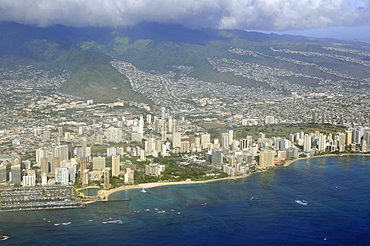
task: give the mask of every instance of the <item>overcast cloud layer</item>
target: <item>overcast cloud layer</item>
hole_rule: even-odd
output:
[[[201,27],[208,27],[228,29],[280,30],[321,28],[332,26],[370,25],[370,0],[0,0],[0,21],[14,21],[19,23],[46,26],[57,24],[72,26],[88,26],[111,27],[134,25],[143,21],[170,23],[178,23],[188,27],[196,28]]]

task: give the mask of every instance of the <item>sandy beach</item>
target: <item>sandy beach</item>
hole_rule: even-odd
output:
[[[231,177],[227,177],[218,179],[214,179],[201,181],[188,181],[168,182],[162,182],[148,183],[144,183],[136,185],[129,185],[123,186],[109,190],[100,190],[99,193],[99,197],[106,201],[109,200],[109,195],[119,191],[134,189],[147,189],[156,187],[160,186],[175,185],[181,185],[196,184],[212,182],[226,180],[233,180],[248,177],[250,174],[246,175]]]
[[[109,200],[109,196],[114,193],[120,191],[134,189],[147,189],[160,186],[173,185],[180,185],[195,184],[212,182],[224,180],[233,180],[247,177],[250,175],[255,174],[253,173],[249,174],[240,176],[228,177],[218,179],[214,179],[202,181],[190,181],[168,182],[162,182],[148,183],[144,183],[136,185],[129,185],[123,186],[109,190],[100,190],[99,193],[99,197],[103,199],[104,201],[108,201]],[[286,161],[282,167],[284,167],[288,166],[297,161],[302,160],[313,158],[327,157],[332,156],[336,156],[359,155],[370,155],[370,154],[350,153],[345,153],[341,154],[330,154],[322,155],[307,157],[303,157],[291,160]],[[260,172],[259,170],[258,172],[254,172],[256,173]]]

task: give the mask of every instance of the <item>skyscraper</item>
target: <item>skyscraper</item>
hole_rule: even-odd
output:
[[[324,135],[321,133],[320,135],[319,133],[318,146],[318,150],[321,151],[325,151],[326,149],[326,135]]]
[[[176,148],[180,148],[181,146],[181,133],[179,132],[173,132],[172,136],[173,134],[172,141],[173,149]]]
[[[125,173],[124,176],[124,184],[134,184],[134,170],[132,170],[129,168],[127,168]]]
[[[21,165],[14,165],[16,166],[11,166],[11,182],[14,184],[19,185],[21,183],[22,179]]]
[[[147,154],[151,155],[155,147],[155,139],[150,137],[149,139],[148,137],[148,139],[144,141],[144,149]]]
[[[106,130],[106,136],[107,142],[109,142],[118,143],[123,141],[123,133],[121,129],[119,128],[118,128],[111,127]]]
[[[61,183],[63,185],[68,185],[69,183],[69,172],[67,167],[59,167],[55,169],[55,181]]]
[[[144,121],[142,116],[141,115],[139,120],[138,127],[138,133],[143,134],[144,132]]]
[[[152,124],[152,115],[148,114],[146,117],[147,124],[150,124],[148,125]]]
[[[211,143],[210,136],[210,134],[206,133],[208,134],[201,134],[200,139],[201,137],[200,141],[201,147],[203,149],[207,148],[209,143]]]
[[[0,183],[4,183],[8,181],[8,179],[9,169],[7,165],[1,164],[0,167]]]
[[[311,150],[311,135],[305,134],[304,137],[303,147],[303,151],[306,152],[310,150]]]
[[[103,171],[104,179],[104,186],[105,188],[109,188],[110,186],[110,170],[109,168],[105,168]]]
[[[85,137],[83,137],[82,140],[82,157],[86,157],[87,142],[87,138]]]
[[[93,157],[93,170],[102,170],[106,168],[106,158],[104,157],[100,157],[101,156],[97,157]]]
[[[352,132],[351,130],[347,130],[346,132],[345,130],[345,142],[346,146],[350,146],[352,143]]]
[[[90,177],[89,170],[90,169],[85,169],[84,171],[83,169],[82,176],[82,184],[84,185],[88,185],[89,181],[89,175]]]
[[[54,146],[53,156],[56,157],[60,158],[61,161],[70,159],[68,157],[68,146],[66,145],[59,145],[55,147]]]
[[[196,148],[200,148],[201,146],[200,142],[201,144],[201,140],[200,137],[195,137],[194,142],[194,147]]]
[[[58,135],[61,139],[63,136],[63,127],[58,127]]]
[[[221,147],[225,149],[228,149],[229,147],[229,134],[227,133],[222,133],[221,140]]]
[[[161,107],[161,119],[165,119],[166,117],[166,112],[165,107]]]
[[[43,147],[36,150],[36,163],[40,165],[41,163],[41,159],[43,158],[47,158],[48,154],[48,149],[45,147]]]
[[[82,157],[80,160],[80,173],[82,173],[86,168],[87,170],[87,159],[86,157]]]
[[[338,146],[340,150],[343,149],[344,149],[344,147],[346,144],[345,142],[346,138],[345,133],[339,133],[338,136],[338,145],[340,146]],[[342,147],[340,147],[341,145]]]
[[[259,164],[261,169],[264,169],[269,168],[274,166],[274,160],[275,152],[270,150],[266,151],[264,151],[260,153],[259,160]]]
[[[118,176],[120,173],[120,156],[118,155],[114,155],[116,156],[112,156],[112,176]]]
[[[167,130],[168,128],[168,132],[172,133],[173,131],[173,121],[172,117],[169,117],[168,120],[167,124],[168,126]]]
[[[221,167],[223,162],[222,161],[222,151],[217,149],[212,149],[211,163],[212,165],[217,167]]]
[[[228,129],[228,144],[231,145],[233,143],[234,139],[233,130],[232,129]]]
[[[51,132],[47,130],[46,129],[43,133],[43,141],[45,142],[50,141],[50,138]]]
[[[190,146],[189,141],[181,141],[180,146],[180,152],[189,152],[190,150]]]

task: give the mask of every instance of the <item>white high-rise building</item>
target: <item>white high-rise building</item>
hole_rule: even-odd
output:
[[[140,119],[138,125],[138,133],[139,133],[143,134],[144,132],[144,121],[142,116],[140,116]]]
[[[67,167],[60,167],[55,169],[55,181],[61,183],[63,185],[68,185],[69,183],[69,171]]]
[[[85,157],[86,157],[87,147],[87,139],[88,138],[84,137],[82,139],[82,156]]]
[[[164,156],[165,155],[167,151],[167,147],[166,144],[162,144],[161,149],[161,155]]]
[[[118,143],[123,141],[123,133],[121,129],[119,128],[118,128],[111,127],[106,130],[106,138],[107,142],[109,142]]]
[[[265,151],[260,153],[259,161],[259,165],[261,169],[269,168],[274,166],[274,159],[275,153],[276,152],[268,150],[270,151]]]
[[[148,114],[146,117],[147,124],[152,124],[152,115]]]
[[[84,185],[88,185],[90,176],[89,171],[90,173],[89,169],[85,169],[84,171],[83,169],[82,178],[82,184]]]
[[[345,133],[339,133],[338,136],[338,144],[341,149],[345,149],[344,148],[346,144],[345,142],[346,138]],[[341,146],[343,147],[340,147]]]
[[[66,145],[59,145],[55,147],[54,146],[54,150],[53,157],[56,158],[56,157],[60,158],[61,161],[70,159],[68,157],[68,146]]]
[[[32,187],[36,185],[36,175],[30,175],[26,176],[23,176],[23,180],[22,182],[24,187]]]
[[[229,148],[229,134],[227,133],[222,133],[221,146],[222,148],[227,149]]]
[[[275,124],[275,120],[274,116],[266,116],[265,120],[265,124],[268,124],[266,125],[271,124]]]
[[[227,131],[228,135],[228,142],[230,146],[232,144],[234,140],[234,136],[233,131],[232,129],[228,129],[228,133]]]
[[[304,136],[303,147],[303,151],[306,152],[310,150],[311,150],[311,135],[305,134]]]
[[[144,141],[144,149],[147,154],[152,154],[152,153],[155,148],[155,139],[153,138],[148,138],[148,139]]]
[[[112,176],[118,176],[120,173],[120,157],[119,155],[115,155],[113,156],[112,157]]]
[[[129,168],[127,168],[125,173],[124,176],[124,184],[134,184],[134,170],[132,170]]]
[[[102,170],[106,168],[106,158],[104,157],[100,157],[101,156],[97,157],[93,157],[93,170]]]
[[[173,150],[175,148],[180,148],[181,146],[181,133],[179,132],[173,132],[172,143],[173,147],[172,145]]]
[[[151,163],[145,167],[145,174],[147,175],[158,176],[162,174],[165,170],[165,165],[160,165],[156,163]]]
[[[200,139],[201,148],[203,149],[207,148],[210,143],[211,143],[210,134],[201,134]]]
[[[41,165],[41,159],[43,158],[47,158],[48,156],[48,148],[44,147],[37,149],[36,152],[36,163],[39,165]]]
[[[117,155],[117,149],[114,147],[110,147],[112,148],[107,148],[106,152],[107,150],[107,157],[113,156]]]
[[[51,132],[47,130],[46,129],[43,133],[43,141],[45,142],[50,141]]]
[[[321,133],[320,135],[319,133],[318,144],[318,150],[321,151],[325,151],[326,149],[326,135],[325,135]]]
[[[48,180],[47,173],[42,173],[42,177],[41,178],[42,182],[42,186],[46,186],[48,184]]]
[[[165,107],[161,107],[161,119],[165,119],[166,116],[166,112]]]
[[[61,139],[63,136],[63,127],[58,127],[58,135]]]

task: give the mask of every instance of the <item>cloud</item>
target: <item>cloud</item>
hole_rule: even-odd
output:
[[[205,27],[236,29],[274,30],[322,28],[332,26],[370,25],[370,0],[0,0],[0,21],[14,21],[19,23],[45,26],[60,24],[70,26],[94,26],[105,27],[128,26],[145,21],[152,22],[175,23],[194,28]]]

